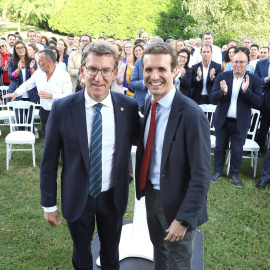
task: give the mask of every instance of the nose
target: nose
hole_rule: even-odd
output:
[[[103,78],[101,71],[102,70],[98,70],[98,71],[95,77],[95,80],[98,81]]]
[[[159,76],[158,71],[154,70],[153,69],[151,76],[152,79],[154,80],[159,78]]]

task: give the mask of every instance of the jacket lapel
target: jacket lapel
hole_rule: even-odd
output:
[[[168,156],[177,126],[182,113],[181,111],[183,106],[183,96],[180,92],[176,91],[173,101],[170,114],[169,117],[165,133],[163,147],[162,151],[161,166],[161,171],[164,166]]]
[[[83,159],[86,168],[89,172],[89,154],[87,132],[86,122],[85,107],[84,90],[83,90],[78,93],[78,94],[74,96],[70,103],[70,107],[72,118],[73,123],[75,130],[79,146]]]

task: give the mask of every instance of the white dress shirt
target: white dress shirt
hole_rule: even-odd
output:
[[[227,117],[234,118],[236,119],[237,117],[237,101],[239,92],[241,88],[242,83],[244,75],[241,77],[237,78],[234,76],[233,80],[232,91],[231,100],[227,115]]]
[[[47,92],[52,94],[52,99],[40,99],[40,103],[43,109],[50,111],[54,100],[59,99],[68,95],[72,94],[72,86],[71,79],[68,73],[60,68],[57,65],[49,81],[45,72],[40,69],[35,71],[35,72],[27,81],[17,88],[16,92],[19,97],[36,86],[38,92],[43,91]]]
[[[205,67],[203,63],[202,64],[203,69],[202,70],[203,87],[202,90],[201,95],[208,95],[207,89],[206,87],[207,83],[207,79],[210,65],[211,61],[210,61],[206,69],[206,67]],[[198,76],[196,77],[197,81],[199,81],[202,79],[198,77]]]
[[[154,189],[160,190],[160,171],[163,143],[166,129],[168,120],[170,113],[172,104],[175,94],[176,90],[174,86],[164,97],[159,100],[157,105],[154,132],[150,159],[148,179],[150,180],[153,185]],[[146,146],[148,135],[150,124],[151,115],[151,111],[150,111],[147,119],[145,128],[144,137],[144,148]],[[153,96],[152,99],[153,101]]]
[[[222,55],[221,50],[218,46],[214,45],[212,45],[212,50],[213,52],[212,57],[212,61],[213,61],[219,64],[222,64]],[[201,47],[197,48],[196,48],[193,54],[192,61],[192,65],[199,64],[197,63],[202,62],[202,58],[200,53],[201,51]]]
[[[115,125],[114,112],[113,105],[110,92],[109,92],[108,96],[101,102],[103,105],[101,109],[102,121],[102,187],[101,192],[107,191],[113,186],[112,179],[113,158],[115,150]],[[84,96],[85,94],[85,104],[86,122],[88,142],[89,156],[90,161],[90,148],[92,129],[92,124],[95,111],[94,105],[98,103],[90,97],[85,90]],[[57,205],[52,207],[43,207],[45,212],[53,212],[57,210]]]

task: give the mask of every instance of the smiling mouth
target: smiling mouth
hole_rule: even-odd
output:
[[[150,82],[150,85],[155,86],[159,86],[163,83],[159,82]]]

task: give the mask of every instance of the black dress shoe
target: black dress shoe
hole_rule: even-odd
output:
[[[222,177],[222,173],[218,172],[214,172],[214,174],[213,174],[211,179],[213,183],[214,182],[215,182]]]
[[[232,175],[231,174],[230,179],[235,187],[242,187],[242,183],[238,177],[237,175]]]
[[[261,158],[263,158],[263,153],[259,151],[258,153],[258,157]]]
[[[266,188],[267,182],[264,182],[260,180],[257,184],[256,187],[261,190],[264,190]]]

